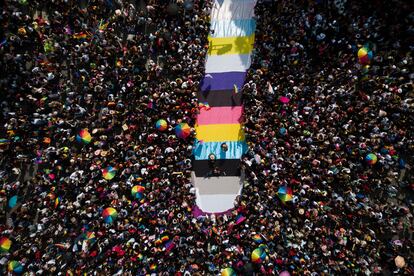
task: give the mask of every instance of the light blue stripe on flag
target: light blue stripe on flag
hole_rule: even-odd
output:
[[[207,160],[209,155],[212,153],[215,154],[217,159],[240,159],[243,154],[249,149],[245,141],[240,142],[238,141],[216,142],[204,142],[196,141],[193,152],[195,160]],[[226,152],[222,150],[222,143],[227,143],[228,149]]]
[[[236,72],[246,72],[250,68],[251,62],[251,54],[230,54],[228,55],[222,55],[220,56],[216,55],[212,56],[208,55],[205,67],[205,74],[212,73]]]
[[[217,38],[220,37],[235,37],[250,36],[255,33],[256,25],[256,21],[252,19],[237,19],[233,20],[223,20],[211,21],[210,29],[215,31],[211,33],[211,37]]]

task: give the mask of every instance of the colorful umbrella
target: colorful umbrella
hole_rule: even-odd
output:
[[[108,224],[110,224],[116,219],[118,215],[117,211],[113,208],[111,207],[105,208],[102,214],[103,217],[105,222]]]
[[[292,201],[291,200],[293,199],[293,195],[292,190],[290,187],[285,186],[281,186],[278,191],[277,193],[282,202]]]
[[[15,261],[13,260],[8,263],[8,270],[9,272],[13,272],[19,274],[23,272],[23,266],[19,263],[21,262]]]
[[[111,166],[108,166],[107,168],[102,171],[102,172],[104,179],[109,180],[113,179],[115,177],[116,173],[116,169]]]
[[[143,195],[145,188],[145,187],[138,185],[134,186],[133,186],[131,190],[131,195],[137,199],[141,200],[142,198],[143,200],[144,195]]]
[[[160,131],[164,131],[168,128],[168,124],[166,120],[162,119],[159,119],[156,123],[156,129]]]
[[[260,234],[256,234],[253,236],[253,240],[257,243],[259,244],[263,242],[263,239],[261,235]]]
[[[226,268],[221,271],[221,276],[235,276],[237,275],[233,269],[229,267]]]
[[[89,144],[91,142],[92,138],[90,134],[87,129],[82,129],[76,137],[76,140],[80,143]]]
[[[251,257],[252,262],[256,263],[260,263],[264,261],[266,257],[266,253],[263,247],[258,247],[252,252]]]
[[[369,153],[365,158],[366,162],[370,165],[372,165],[376,164],[377,160],[377,156],[375,154],[371,153]]]
[[[365,47],[363,47],[358,50],[358,59],[360,63],[364,65],[369,64],[369,63],[373,56],[373,52],[367,48]]]
[[[8,252],[10,249],[12,243],[11,240],[6,237],[2,237],[0,240],[0,252]]]
[[[190,135],[191,129],[187,123],[179,123],[175,128],[175,132],[177,137],[184,139],[185,139]]]
[[[9,199],[8,204],[9,208],[12,208],[16,206],[18,197],[16,196],[18,195],[15,195],[13,196]]]

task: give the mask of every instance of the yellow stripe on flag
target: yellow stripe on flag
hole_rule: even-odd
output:
[[[254,34],[250,36],[236,37],[224,37],[216,38],[208,37],[209,43],[209,55],[219,55],[242,54],[248,54],[252,52],[254,41]]]
[[[210,142],[231,141],[244,141],[245,139],[244,131],[242,130],[242,126],[239,124],[211,124],[207,125],[196,125],[196,138],[199,140],[203,140],[203,142]]]

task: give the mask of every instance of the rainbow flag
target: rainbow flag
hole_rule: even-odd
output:
[[[169,236],[165,234],[163,234],[160,239],[161,239],[162,242],[165,242],[169,240]]]
[[[74,39],[85,39],[87,38],[87,34],[83,32],[79,32],[81,33],[75,33],[73,36]]]
[[[154,245],[158,246],[162,244],[162,243],[161,239],[157,239],[156,241],[155,239]]]
[[[61,197],[56,197],[54,207],[56,209],[61,201]]]
[[[0,146],[9,144],[10,142],[10,140],[2,138],[1,140],[0,138]]]
[[[205,110],[209,110],[211,108],[209,104],[206,102],[202,103],[199,103],[199,108],[200,110],[204,108]]]

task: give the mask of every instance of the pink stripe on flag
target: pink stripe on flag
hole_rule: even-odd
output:
[[[212,107],[207,110],[204,108],[200,109],[200,113],[198,116],[197,120],[198,125],[221,124],[240,124],[240,118],[242,114],[242,106],[235,106],[233,107]]]

